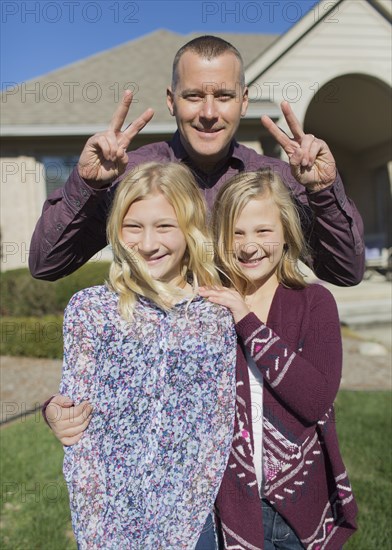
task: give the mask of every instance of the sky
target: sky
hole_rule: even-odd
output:
[[[0,5],[1,12],[0,31],[0,79],[1,89],[38,77],[71,63],[119,45],[158,29],[167,29],[184,35],[194,31],[203,34],[222,32],[283,34],[312,8],[317,18],[317,0],[265,0],[249,1],[245,0],[229,1],[179,0],[140,0],[136,1],[118,0],[1,0]]]

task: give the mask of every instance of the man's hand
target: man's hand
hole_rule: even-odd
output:
[[[292,139],[272,121],[269,117],[264,115],[261,119],[263,125],[282,147],[288,156],[292,174],[298,182],[305,186],[310,191],[317,191],[322,189],[333,183],[336,177],[336,164],[331,152],[326,143],[311,134],[305,134],[299,122],[288,103],[285,100],[281,105],[282,112],[292,133]]]
[[[237,323],[249,313],[250,313],[250,309],[240,294],[236,291],[231,289],[225,288],[220,289],[216,288],[200,287],[198,290],[199,294],[203,297],[214,303],[227,307],[232,313],[235,323]]]
[[[60,441],[63,445],[68,446],[75,444],[80,440],[91,419],[91,415],[93,408],[88,401],[81,402],[79,405],[75,406],[72,400],[65,396],[59,395],[54,396],[46,408],[46,419],[54,434]]]
[[[96,134],[88,139],[79,159],[78,166],[79,175],[84,179],[92,186],[98,188],[102,187],[119,176],[124,172],[128,162],[127,149],[132,140],[151,119],[154,113],[152,109],[147,109],[141,116],[136,119],[123,131],[121,129],[127,116],[132,100],[132,94],[130,90],[126,90],[120,104],[114,113],[110,124],[108,130]]]

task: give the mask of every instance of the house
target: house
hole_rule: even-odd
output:
[[[284,35],[217,34],[235,45],[243,55],[251,100],[246,118],[242,119],[237,136],[239,141],[271,156],[280,155],[279,149],[260,123],[260,115],[267,114],[283,127],[279,105],[282,99],[289,100],[306,131],[326,140],[334,153],[348,193],[355,201],[363,217],[369,246],[392,246],[391,220],[392,143],[390,90],[392,82],[391,67],[391,4],[382,0],[322,0]],[[171,63],[177,49],[196,35],[183,36],[170,31],[160,30],[50,73],[38,79],[10,87],[1,94],[2,117],[1,200],[2,270],[27,266],[29,242],[44,201],[50,191],[64,182],[89,136],[106,128],[124,89],[131,88],[134,92],[134,101],[130,111],[139,114],[149,107],[154,107],[154,118],[131,144],[131,149],[152,141],[168,139],[175,129],[175,121],[168,113],[165,101],[165,90],[170,81]]]

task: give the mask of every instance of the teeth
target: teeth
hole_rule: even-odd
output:
[[[240,259],[240,262],[245,263],[256,263],[262,260],[260,259],[254,259],[248,260]]]
[[[164,257],[162,255],[161,257],[153,258],[146,259],[147,262],[153,262],[161,259],[162,258]]]

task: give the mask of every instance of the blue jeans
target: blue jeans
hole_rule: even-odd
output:
[[[219,546],[217,541],[215,525],[213,519],[212,514],[209,514],[206,521],[202,532],[196,545],[195,550],[218,550]]]
[[[281,515],[264,499],[262,501],[262,508],[264,531],[264,550],[304,550],[304,548],[296,534],[285,521]]]

